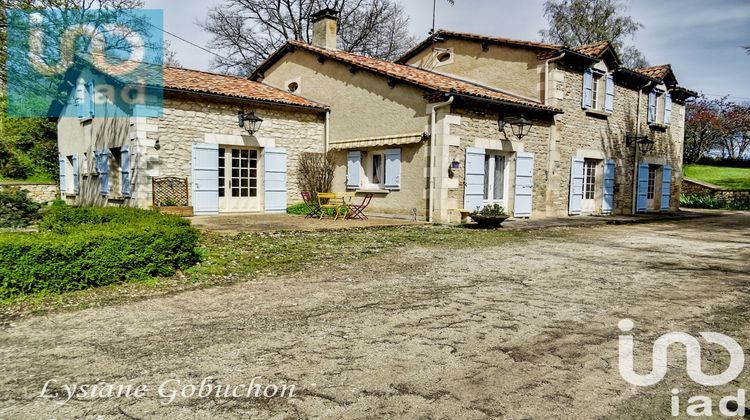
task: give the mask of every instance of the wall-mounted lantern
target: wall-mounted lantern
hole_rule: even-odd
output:
[[[255,115],[255,112],[253,111],[247,114],[242,111],[238,111],[238,122],[240,127],[245,129],[251,136],[258,132],[262,124],[263,120]]]
[[[498,124],[500,132],[505,132],[505,127],[510,126],[513,135],[520,141],[528,134],[533,124],[530,120],[525,119],[523,115],[519,117],[507,117],[503,115],[499,115]]]
[[[628,135],[626,137],[626,146],[629,148],[635,143],[639,149],[640,152],[644,155],[648,154],[652,150],[655,143],[646,136]]]

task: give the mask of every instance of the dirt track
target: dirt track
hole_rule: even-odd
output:
[[[668,331],[703,331],[723,309],[747,301],[750,296],[750,214],[671,223],[577,229],[564,236],[520,243],[512,242],[481,250],[442,250],[417,248],[356,262],[306,276],[292,276],[191,292],[129,304],[20,320],[0,331],[0,418],[63,418],[100,415],[123,418],[265,417],[403,418],[584,418],[631,414],[650,406],[654,417],[667,417],[668,393],[638,389],[623,382],[617,370],[617,322],[624,317],[634,319],[636,340],[650,340]],[[294,398],[176,398],[170,405],[161,405],[157,387],[169,379],[198,385],[206,376],[223,385],[247,384],[255,376],[261,384],[295,384]],[[144,398],[78,399],[65,403],[38,397],[46,380],[58,380],[56,390],[64,395],[61,384],[146,384],[150,390]],[[735,338],[748,350],[750,345],[744,334]],[[718,331],[736,334],[747,330],[740,324],[738,331]],[[640,368],[648,361],[638,353]]]

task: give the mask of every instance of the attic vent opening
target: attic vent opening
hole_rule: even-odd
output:
[[[438,62],[443,63],[444,63],[450,60],[451,58],[451,53],[449,52],[439,52],[436,58]]]
[[[297,91],[299,88],[299,84],[296,82],[290,82],[287,87],[289,92],[293,93]]]

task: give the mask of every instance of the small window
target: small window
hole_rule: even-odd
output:
[[[451,59],[452,55],[450,52],[442,52],[437,55],[437,61],[441,63],[445,63],[449,61]]]
[[[383,184],[384,180],[383,173],[384,175],[383,160],[383,154],[373,154],[372,159],[372,166],[371,183],[377,185]]]
[[[299,83],[297,82],[290,82],[287,87],[289,92],[294,93],[299,90]]]
[[[109,191],[115,193],[113,194],[118,195],[121,190],[121,177],[122,179],[121,170],[121,148],[118,147],[109,149],[110,153],[109,166],[108,170],[109,178]]]
[[[603,74],[598,72],[594,72],[593,75],[592,108],[596,110],[598,109],[602,109],[604,101],[603,98],[604,90],[604,81]]]

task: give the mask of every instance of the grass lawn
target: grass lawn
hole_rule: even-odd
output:
[[[490,246],[509,241],[521,243],[538,238],[570,235],[569,229],[552,229],[541,231],[513,231],[470,229],[455,227],[403,227],[323,232],[286,232],[262,234],[243,233],[235,235],[224,235],[213,233],[203,233],[200,249],[202,260],[199,264],[174,276],[111,285],[54,295],[38,294],[0,301],[0,326],[4,319],[36,313],[43,313],[53,310],[80,309],[136,300],[148,297],[260,279],[290,273],[320,270],[328,270],[344,261],[354,261],[414,246],[459,248],[472,248]]]
[[[47,183],[51,183],[55,181],[51,175],[47,174],[38,174],[24,180],[19,180],[7,178],[0,176],[0,183],[13,183],[26,184]]]
[[[750,168],[741,168],[725,167],[702,165],[685,165],[684,170],[684,176],[690,178],[706,182],[729,189],[750,189]]]

